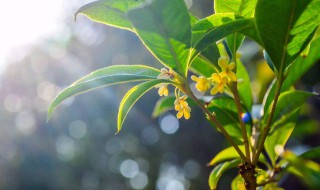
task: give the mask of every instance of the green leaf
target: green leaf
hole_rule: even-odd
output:
[[[275,152],[274,148],[277,144],[284,146],[289,138],[296,124],[296,122],[299,112],[300,108],[305,102],[309,97],[313,95],[312,93],[301,91],[289,91],[281,94],[278,101],[275,111],[271,126],[271,129],[267,137],[265,144],[265,148],[274,166],[276,160],[278,156]],[[270,116],[267,114],[262,123],[266,123],[266,119]]]
[[[134,26],[135,30],[144,44],[153,54],[156,57],[166,66],[175,70],[180,74],[185,75],[187,71],[190,57],[192,53],[190,48],[191,46],[191,25],[190,16],[187,8],[183,0],[173,0],[167,1],[159,0],[155,0],[142,7],[129,11],[128,16]]]
[[[126,16],[126,13],[131,9],[138,6],[140,4],[146,0],[120,0],[122,1],[116,0],[99,0],[101,1],[96,1],[85,5],[80,8],[75,14],[75,18],[76,18],[78,14],[82,14],[94,21],[108,25],[124,29],[131,30],[132,30],[132,25]]]
[[[225,96],[221,96],[223,97],[218,97],[214,98],[208,106],[208,108],[211,112],[215,112],[216,115],[219,121],[227,132],[228,132],[230,136],[234,138],[237,141],[241,140],[242,138],[237,112],[237,109],[233,99],[229,97]],[[251,127],[247,125],[247,130],[251,132]]]
[[[51,103],[48,110],[48,119],[50,118],[52,113],[59,104],[66,99],[73,96],[98,88],[120,83],[140,81],[144,81],[149,80],[156,79],[160,72],[159,70],[153,68],[148,66],[138,65],[120,65],[118,66],[111,66],[101,69],[95,71],[78,80],[66,88],[61,92],[57,95]]]
[[[273,131],[272,129],[269,133],[265,141],[264,147],[270,159],[273,166],[276,164],[276,161],[279,156],[275,151],[275,147],[276,145],[280,145],[284,146],[288,140],[296,124],[300,109],[298,109],[289,115],[284,118],[283,118],[278,122],[272,126]]]
[[[253,17],[257,0],[244,1],[242,0],[215,0],[214,5],[215,14],[216,13],[233,13],[245,18],[249,18]],[[238,49],[242,42],[244,38],[244,36],[240,34],[236,33],[231,35],[227,36],[226,40],[230,49],[232,50],[232,53],[236,52],[237,48]]]
[[[257,0],[249,0],[245,1],[241,0],[215,0],[214,3],[214,7],[215,13],[234,13],[244,17],[247,18],[253,17]]]
[[[320,59],[320,55],[319,51],[320,47],[320,38],[317,38],[311,42],[310,50],[308,56],[306,57],[298,57],[294,62],[288,69],[288,74],[282,86],[281,91],[282,92],[286,91],[295,83]],[[268,93],[267,92],[264,100],[263,103],[264,114],[266,112],[274,98],[276,85],[272,85]]]
[[[280,119],[291,113],[302,106],[309,97],[316,94],[304,91],[286,91],[288,92],[281,93],[279,97],[279,99],[276,106],[275,112],[273,117],[272,124],[276,121],[279,122]],[[269,113],[271,109],[271,107],[270,105],[268,111],[263,118],[262,123],[264,124],[266,123],[269,116]]]
[[[231,14],[221,14],[223,15],[216,14],[217,16],[213,15],[206,18],[200,20],[194,24],[193,29],[193,45],[197,51],[197,52],[201,52],[217,41],[233,33],[238,32],[248,36],[254,40],[261,45],[261,41],[257,32],[255,29],[255,24],[254,19],[237,19],[234,15],[234,21]]]
[[[196,74],[200,76],[211,77],[212,73],[216,73],[217,72],[217,68],[205,58],[201,56],[197,56],[193,61],[191,65],[190,70],[191,71]]]
[[[215,156],[208,164],[210,166],[212,166],[227,160],[236,159],[234,158],[239,158],[239,154],[237,152],[234,148],[235,147],[229,147],[225,149],[224,149],[217,154]],[[238,146],[243,153],[245,151],[245,147],[242,145]]]
[[[239,158],[239,155],[236,150],[232,147],[229,147],[219,152],[208,164],[210,166],[212,166],[227,160],[236,159],[234,158]],[[260,154],[259,159],[259,161],[265,164],[267,164],[267,162],[263,154]],[[242,152],[246,151],[244,145],[240,145],[239,147]]]
[[[210,174],[209,178],[208,182],[209,181],[210,190],[216,190],[218,182],[223,174],[228,170],[232,168],[237,167],[237,165],[241,163],[240,159],[234,159],[236,160],[225,162],[220,164],[215,167],[214,168]]]
[[[246,110],[251,110],[251,109],[253,102],[252,92],[251,90],[250,79],[247,70],[244,65],[241,61],[239,58],[237,61],[237,72],[236,74],[238,79],[242,79],[245,81],[241,83],[238,83],[238,87],[239,95],[242,101],[246,108]]]
[[[140,85],[135,86],[128,91],[123,98],[120,104],[119,109],[117,122],[117,126],[118,132],[120,131],[123,125],[125,119],[129,111],[138,99],[148,91],[154,87],[158,84],[165,83],[172,83],[171,81],[167,80],[162,80],[156,79],[154,80],[139,84]]]
[[[314,148],[313,148],[305,152],[298,157],[300,157],[304,159],[313,159],[320,158],[320,147],[316,147]]]
[[[310,189],[320,189],[320,165],[317,163],[310,160],[303,159],[297,156],[293,153],[289,151],[285,151],[282,155],[283,159],[288,160],[289,164],[287,167],[287,171],[295,175],[301,179],[301,181],[308,185]]]
[[[282,73],[285,68],[301,53],[312,38],[316,28],[319,23],[319,18],[320,0],[314,0],[259,0],[256,7],[255,18],[257,30],[258,30],[264,47],[268,53],[271,59],[279,73]],[[272,14],[269,12],[272,11]]]
[[[176,99],[177,98],[173,95],[168,95],[168,96],[160,98],[157,102],[154,108],[152,115],[152,117],[157,117],[166,112],[174,109],[174,102]],[[190,98],[189,97],[186,101],[188,102],[188,104],[190,107],[196,105],[194,101]]]

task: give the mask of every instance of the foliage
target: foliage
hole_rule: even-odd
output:
[[[284,147],[295,127],[301,106],[314,93],[295,90],[290,87],[319,59],[319,38],[314,37],[319,26],[320,20],[320,0],[282,0],[214,1],[215,14],[199,20],[189,12],[183,0],[155,0],[151,1],[129,0],[122,1],[108,0],[102,0],[91,3],[80,8],[76,14],[82,14],[97,22],[131,31],[137,35],[146,47],[166,68],[159,69],[138,65],[110,66],[94,72],[77,81],[65,89],[53,100],[48,112],[49,118],[58,104],[71,96],[75,95],[97,88],[113,84],[129,82],[143,82],[130,89],[124,97],[120,105],[118,115],[118,132],[121,130],[125,117],[132,106],[141,96],[154,87],[159,89],[159,95],[168,96],[158,102],[153,115],[157,116],[166,111],[174,108],[177,112],[177,118],[189,119],[192,111],[189,106],[191,101],[202,110],[208,120],[218,131],[222,133],[232,146],[222,151],[211,161],[210,165],[216,165],[209,178],[210,189],[216,189],[218,181],[223,173],[229,169],[238,166],[240,175],[232,182],[232,189],[254,189],[258,186],[263,186],[267,189],[281,189],[276,182],[287,172],[297,175],[311,188],[319,188],[320,166],[316,163],[295,155],[291,152],[276,150]],[[263,48],[266,61],[275,74],[274,82],[270,86],[261,109],[262,113],[259,117],[253,117],[252,108],[254,102],[251,92],[250,79],[246,68],[240,59],[240,54],[236,52],[246,37],[253,40]],[[194,72],[197,76],[192,75],[191,79],[195,82],[195,90],[191,89],[190,72]],[[173,94],[168,97],[169,92],[168,85],[172,85],[175,89]],[[317,158],[319,151],[307,154]],[[197,94],[202,93],[211,97],[205,99]],[[268,160],[260,153],[265,149]],[[256,165],[259,160],[265,166]],[[313,177],[303,178],[305,173]],[[238,184],[244,180],[244,186]],[[302,163],[309,163],[304,167]]]

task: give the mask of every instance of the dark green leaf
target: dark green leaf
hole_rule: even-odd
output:
[[[238,141],[242,139],[242,134],[240,128],[240,126],[237,113],[237,109],[233,99],[229,97],[224,96],[222,97],[218,97],[214,98],[210,104],[209,103],[208,108],[211,112],[215,112],[216,116],[217,116],[218,120],[229,134],[230,136],[234,137],[235,140]],[[247,129],[249,131],[252,129],[248,126]]]
[[[241,163],[240,159],[234,159],[236,160],[225,162],[220,164],[215,167],[214,168],[210,174],[208,183],[209,181],[210,190],[216,190],[218,182],[223,174],[228,170],[232,168],[238,167],[236,166]]]
[[[101,1],[96,1],[83,6],[75,13],[75,19],[78,14],[82,14],[86,16],[92,20],[97,22],[116,27],[129,30],[132,30],[132,26],[129,20],[127,19],[126,14],[129,10],[135,7],[145,1],[146,0],[99,0]]]
[[[252,92],[251,90],[250,79],[247,70],[243,64],[239,58],[237,61],[237,72],[236,74],[238,79],[242,79],[245,81],[241,83],[241,82],[238,83],[238,87],[239,95],[242,101],[246,108],[246,110],[251,110],[251,109],[253,102]]]
[[[319,51],[320,47],[320,38],[316,38],[318,39],[313,40],[311,44],[309,53],[307,57],[298,57],[294,62],[288,69],[288,74],[282,86],[281,92],[287,91],[291,86],[295,83],[320,59],[320,55]],[[263,105],[264,113],[266,113],[270,105],[274,98],[275,90],[275,85],[272,85],[268,93],[266,94]]]
[[[313,159],[320,158],[320,147],[317,147],[313,148],[303,153],[303,154],[298,157],[300,157],[304,159]]]
[[[319,24],[319,20],[320,0],[315,0],[259,0],[257,4],[255,16],[257,29],[259,31],[263,46],[266,50],[279,73],[283,71],[304,49],[310,40],[311,40],[316,28]]]
[[[191,31],[190,16],[187,8],[183,0],[173,0],[167,1],[159,0],[155,0],[142,7],[129,11],[128,16],[131,22],[133,23],[135,30],[147,48],[166,66],[175,70],[179,73],[185,75],[188,68],[189,60],[192,53],[190,48],[191,44]]]
[[[135,86],[128,91],[123,98],[120,104],[119,109],[117,122],[117,126],[118,132],[120,131],[123,125],[125,119],[129,111],[138,99],[148,91],[154,87],[158,84],[163,83],[172,83],[168,80],[162,80],[156,79],[154,80],[139,84],[140,85]]]
[[[140,81],[144,81],[154,79],[160,74],[160,71],[151,67],[140,65],[120,65],[118,66],[111,66],[101,69],[95,71],[78,80],[69,86],[59,93],[51,103],[48,110],[48,119],[50,118],[52,113],[59,104],[66,99],[72,96],[80,94],[98,88],[120,83]]]
[[[275,152],[274,148],[277,144],[284,146],[289,138],[295,126],[296,122],[299,112],[300,108],[305,102],[309,97],[313,95],[312,93],[301,91],[289,91],[281,94],[275,110],[274,116],[272,122],[271,129],[266,140],[265,144],[265,148],[273,164],[274,164],[278,156]],[[263,118],[263,124],[266,123],[266,119],[270,116],[266,113],[266,117]]]

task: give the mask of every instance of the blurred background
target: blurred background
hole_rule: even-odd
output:
[[[74,189],[93,190],[97,189],[112,190],[142,189],[173,190],[191,190],[208,189],[207,179],[212,168],[205,166],[218,151],[229,146],[220,134],[204,120],[201,111],[193,108],[191,119],[187,122],[183,119],[177,120],[174,112],[169,112],[158,118],[151,118],[152,109],[159,98],[155,89],[138,101],[129,114],[120,133],[116,135],[116,118],[119,102],[131,85],[114,86],[97,90],[67,100],[54,112],[53,117],[48,123],[46,119],[46,113],[49,103],[62,89],[81,77],[95,70],[109,65],[128,64],[146,64],[162,69],[161,64],[151,56],[134,34],[93,22],[83,16],[78,17],[77,22],[73,22],[73,15],[77,9],[92,0],[47,1],[39,0],[12,0],[4,2],[0,8],[0,104],[0,189],[9,190],[69,190]],[[288,146],[294,147],[303,143],[305,147],[312,147],[320,144],[319,135],[320,102],[318,97],[313,97],[304,107],[297,129]],[[261,51],[253,42],[247,41],[241,50],[244,54],[243,60],[250,71],[255,100],[259,104],[265,91],[273,76],[267,65],[262,59]],[[186,0],[187,5],[196,16],[202,18],[213,13],[213,0]],[[320,90],[319,78],[320,68],[318,64],[297,84],[297,89]],[[236,176],[236,170],[228,172],[221,180],[221,189],[230,189],[227,185]],[[288,176],[286,181],[281,182],[283,186],[291,189],[304,187],[291,176]],[[300,134],[305,132],[306,136]]]

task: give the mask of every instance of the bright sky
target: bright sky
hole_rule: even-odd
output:
[[[6,57],[11,50],[15,49],[19,49],[19,47],[26,46],[35,43],[41,39],[48,36],[53,34],[57,29],[62,20],[58,21],[63,11],[63,0],[1,0],[0,13],[0,66],[4,67]]]

